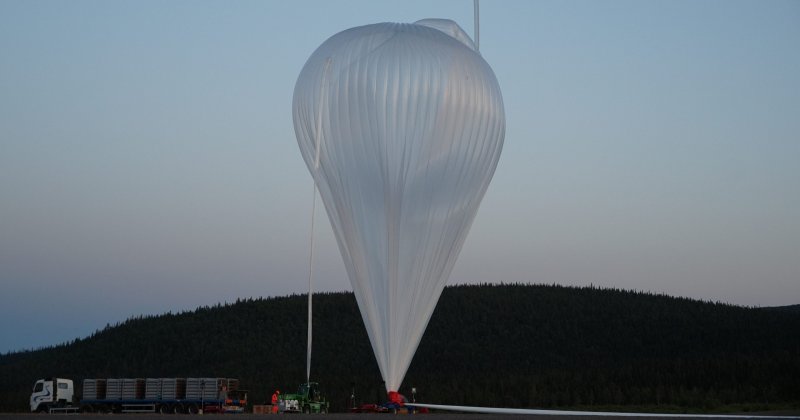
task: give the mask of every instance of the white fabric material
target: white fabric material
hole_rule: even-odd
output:
[[[800,419],[800,416],[785,416],[751,415],[725,414],[716,415],[698,414],[646,413],[621,412],[566,411],[562,410],[524,409],[460,406],[429,404],[405,403],[406,406],[438,410],[474,413],[497,414],[528,415],[555,416],[589,416],[612,417],[654,417],[663,418],[667,417],[684,418],[702,418],[725,419]]]
[[[398,390],[452,269],[496,167],[503,144],[505,120],[501,91],[491,68],[475,50],[470,39],[453,21],[427,20],[422,24],[381,23],[348,29],[329,38],[311,55],[301,72],[294,91],[293,110],[294,126],[301,153],[318,187],[334,231],[387,391]],[[322,138],[319,147],[319,165],[315,163],[317,138]],[[317,129],[317,115],[322,121]]]

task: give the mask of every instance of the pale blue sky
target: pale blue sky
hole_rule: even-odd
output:
[[[312,184],[295,142],[291,118],[291,98],[295,80],[306,59],[327,37],[350,27],[383,21],[412,22],[427,17],[450,18],[473,34],[472,1],[24,1],[0,1],[0,352],[59,343],[134,315],[178,311],[240,298],[305,292]],[[544,1],[482,1],[480,48],[503,88],[507,117],[506,143],[499,166],[449,283],[520,282],[619,287],[746,305],[762,306],[800,304],[800,1]],[[319,211],[315,274],[319,290],[350,290],[325,214]]]

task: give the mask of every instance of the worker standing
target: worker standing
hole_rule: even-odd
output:
[[[271,403],[272,401],[272,413],[276,414],[277,412],[278,414],[279,404],[279,398],[280,392],[281,391],[277,390],[273,393]]]

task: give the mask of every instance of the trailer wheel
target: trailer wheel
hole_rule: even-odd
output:
[[[174,413],[173,409],[167,404],[163,404],[158,407],[158,412],[161,414],[170,414]]]
[[[182,405],[180,404],[174,404],[176,405],[172,406],[172,413],[175,414],[180,414],[184,413],[184,409]]]
[[[189,414],[198,414],[199,412],[199,407],[196,405],[198,404],[190,404],[187,408],[186,412]]]
[[[93,407],[89,404],[81,406],[81,407],[80,411],[84,413],[90,413],[94,412],[94,411]]]

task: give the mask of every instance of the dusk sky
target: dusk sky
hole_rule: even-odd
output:
[[[380,22],[412,22],[425,18],[451,18],[473,35],[473,1],[83,1],[0,0],[0,352],[55,345],[140,314],[178,312],[243,298],[306,293],[313,184],[295,141],[291,111],[293,87],[307,58],[325,39],[346,28]],[[755,0],[593,1],[482,1],[479,49],[496,74],[504,96],[507,124],[504,151],[449,284],[515,282],[624,288],[751,306],[800,304],[800,1]],[[325,211],[318,206],[314,274],[317,291],[351,290]]]

